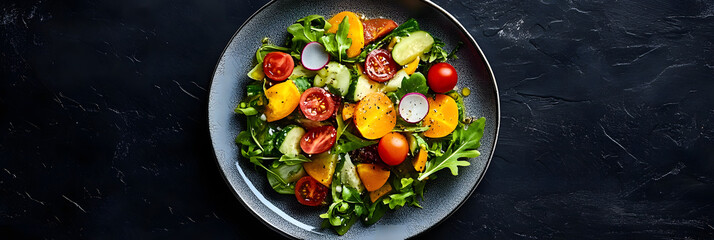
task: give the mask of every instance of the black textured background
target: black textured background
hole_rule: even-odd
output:
[[[497,239],[712,239],[714,234],[714,2],[685,0],[597,1],[508,1],[435,1],[461,21],[479,43],[494,69],[501,95],[502,123],[495,155],[483,182],[460,210],[421,238]],[[0,235],[36,238],[243,238],[256,233],[269,239],[279,236],[257,221],[233,196],[216,166],[207,131],[207,88],[220,53],[238,27],[266,1],[137,0],[111,1],[8,0],[0,2]]]

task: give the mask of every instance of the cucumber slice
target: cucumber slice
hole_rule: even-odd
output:
[[[306,175],[306,173],[303,168],[302,164],[290,165],[286,164],[282,164],[271,170],[281,177],[286,183],[294,182],[298,180],[302,177]]]
[[[264,74],[262,64],[259,63],[247,73],[248,77],[254,80],[262,81],[265,77],[265,72]]]
[[[341,183],[356,189],[361,193],[364,191],[364,187],[359,177],[355,166],[352,162],[348,154],[346,154],[344,160],[342,168],[340,171]]]
[[[335,61],[329,63],[323,68],[317,72],[314,81],[314,86],[318,87],[322,87],[328,84],[340,91],[341,96],[347,95],[350,86],[351,78],[349,69],[345,66]]]
[[[426,52],[430,51],[434,43],[434,39],[429,33],[422,31],[417,31],[409,34],[409,36],[401,38],[399,42],[394,45],[392,52],[392,56],[396,63],[400,65],[405,65],[413,61],[417,56],[421,55]]]
[[[405,78],[409,78],[409,76],[404,69],[400,69],[402,70],[397,71],[395,75],[387,82],[383,89],[384,92],[391,92],[395,91],[400,87],[401,87],[402,80]]]
[[[378,83],[371,80],[367,77],[363,75],[358,78],[354,88],[354,92],[352,96],[353,101],[357,102],[370,93],[375,92],[376,92],[381,88],[381,84]]]
[[[293,70],[293,71],[289,77],[290,80],[295,79],[301,77],[306,77],[310,78],[315,76],[316,75],[318,71],[313,71],[305,69],[302,65],[297,65]],[[262,65],[261,67],[261,73],[262,71]]]
[[[277,147],[278,145],[278,149],[282,154],[293,157],[297,156],[301,151],[300,145],[300,141],[305,133],[304,129],[296,125],[290,125],[278,132],[275,141]]]

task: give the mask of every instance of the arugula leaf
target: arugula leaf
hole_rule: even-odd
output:
[[[423,189],[420,185],[424,182],[416,181],[410,177],[401,177],[393,180],[393,184],[399,192],[398,193],[390,194],[387,198],[382,199],[382,203],[388,205],[390,209],[396,209],[402,207],[408,203],[413,206],[420,207],[417,197],[418,193],[423,197]]]
[[[256,52],[256,58],[258,62],[258,64],[262,64],[264,58],[268,53],[277,51],[284,52],[290,52],[290,49],[285,47],[281,47],[273,44],[266,41]]]
[[[320,42],[325,48],[328,53],[334,57],[337,57],[339,61],[343,61],[343,59],[347,59],[346,53],[347,49],[351,46],[352,40],[346,37],[348,33],[350,25],[348,21],[348,16],[346,16],[338,26],[338,31],[334,34],[328,33],[319,38],[318,42]]]
[[[293,156],[283,155],[277,160],[280,162],[282,162],[288,165],[296,165],[312,161],[312,160],[304,156],[305,155],[297,154],[299,155],[292,157]]]
[[[423,60],[427,63],[439,62],[443,62],[447,60],[449,53],[445,50],[443,48],[446,44],[441,40],[437,38],[434,38],[434,42],[430,51],[424,54],[426,56]]]
[[[401,99],[405,95],[409,93],[415,92],[423,94],[427,94],[429,88],[427,84],[425,76],[421,72],[416,72],[409,77],[402,80],[401,85],[396,92],[398,98]]]
[[[408,198],[416,195],[415,194],[415,193],[411,191],[407,192],[399,193],[389,195],[389,197],[384,199],[383,198],[383,203],[388,205],[390,209],[395,209],[399,207],[403,207],[406,203]]]
[[[352,134],[348,131],[345,131],[341,134],[346,138],[342,138],[339,143],[335,146],[334,150],[336,154],[346,153],[360,148],[376,144],[379,142],[375,140],[365,140],[358,137]]]
[[[319,15],[310,15],[295,21],[297,22],[287,28],[287,30],[292,36],[290,47],[293,53],[298,53],[293,55],[293,56],[297,55],[298,60],[299,59],[300,53],[305,45],[310,42],[317,41],[323,36],[325,31],[331,27],[330,23],[326,21],[324,17]]]
[[[423,173],[419,174],[418,180],[421,181],[425,179],[434,173],[447,167],[451,171],[452,175],[458,175],[458,167],[471,165],[468,161],[458,160],[465,158],[472,158],[477,157],[481,154],[477,149],[480,145],[480,141],[483,135],[485,124],[485,118],[481,117],[470,125],[465,130],[462,128],[457,128],[452,135],[452,140],[443,155],[427,162],[426,167]]]

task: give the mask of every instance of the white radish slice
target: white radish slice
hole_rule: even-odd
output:
[[[301,55],[301,62],[303,67],[309,70],[315,71],[322,69],[326,65],[327,65],[330,59],[329,55],[326,51],[324,46],[317,42],[309,42],[303,49]]]
[[[406,121],[410,123],[416,123],[420,121],[425,118],[428,113],[429,107],[427,97],[420,93],[410,93],[402,97],[399,103],[398,109],[401,117]]]

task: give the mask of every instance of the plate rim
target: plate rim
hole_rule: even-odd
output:
[[[497,145],[501,121],[501,111],[500,96],[498,87],[494,72],[487,58],[479,45],[467,29],[451,14],[443,8],[430,0],[415,0],[423,3],[435,9],[456,25],[479,52],[479,56],[484,63],[493,83],[497,117],[494,138],[489,157],[487,160],[483,171],[479,176],[476,182],[466,195],[464,199],[452,210],[449,213],[434,224],[411,236],[413,238],[424,234],[442,223],[460,209],[476,190],[484,178],[490,166]],[[222,178],[227,185],[234,196],[243,206],[249,212],[262,223],[281,235],[293,239],[297,238],[286,232],[259,216],[238,194],[234,188],[220,163],[213,141],[213,131],[211,131],[211,117],[210,110],[211,98],[210,96],[214,83],[215,76],[219,69],[220,63],[224,57],[231,43],[242,29],[258,14],[271,5],[280,0],[270,0],[250,15],[232,35],[219,56],[211,76],[208,91],[208,104],[207,113],[209,137],[214,159]]]

